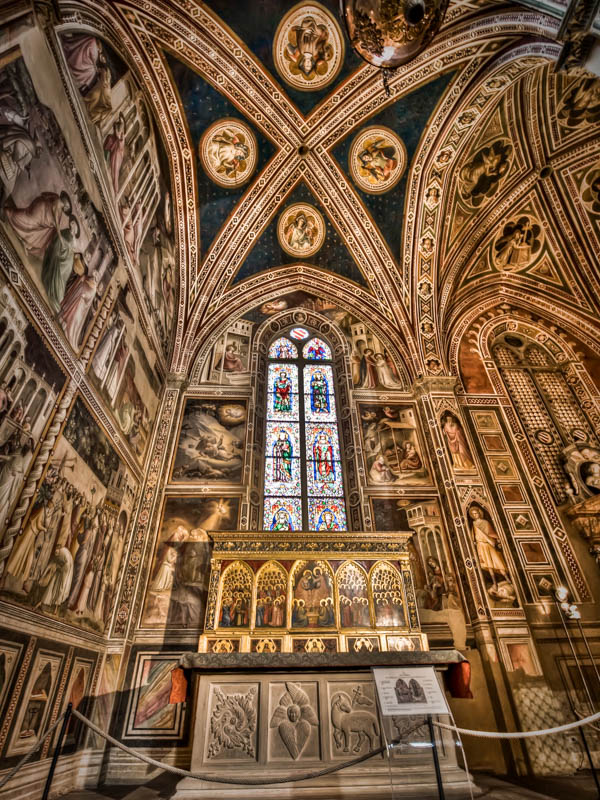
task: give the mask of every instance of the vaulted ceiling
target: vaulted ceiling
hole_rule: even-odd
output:
[[[159,0],[61,3],[63,28],[90,27],[126,58],[145,87],[170,160],[177,223],[180,298],[170,371],[185,375],[203,343],[244,312],[296,289],[330,300],[366,320],[393,344],[412,376],[452,370],[459,340],[482,313],[501,303],[581,327],[592,347],[599,348],[600,158],[600,81],[554,72],[560,19],[518,6],[492,2],[451,2],[441,31],[423,54],[386,76],[360,59],[350,46],[334,1],[296,4],[282,0],[254,2]],[[316,20],[327,37],[313,68],[301,62],[297,43],[307,16]],[[377,167],[366,163],[379,146]]]

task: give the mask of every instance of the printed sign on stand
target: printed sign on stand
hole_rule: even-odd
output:
[[[412,667],[372,668],[375,680],[381,712],[384,716],[411,715],[432,715],[449,713],[447,702],[436,675],[434,668],[430,666]]]

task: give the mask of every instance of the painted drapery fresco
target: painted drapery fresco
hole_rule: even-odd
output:
[[[146,594],[146,599],[142,624],[146,626],[175,627],[197,629],[202,625],[208,584],[210,553],[210,541],[207,531],[234,529],[238,523],[239,499],[218,497],[205,498],[183,497],[172,497],[167,500],[164,508],[158,541]]]
[[[65,382],[66,378],[40,336],[23,311],[4,279],[0,277],[0,530],[9,521],[11,512],[22,486],[36,448]]]
[[[1,592],[4,599],[31,607],[37,611],[96,632],[103,632],[109,623],[114,609],[115,595],[131,510],[135,495],[135,485],[129,471],[116,454],[111,444],[79,397],[74,404],[22,531],[15,540],[2,577]]]
[[[124,436],[139,457],[144,455],[148,439],[156,413],[160,388],[160,380],[149,359],[155,360],[154,355],[139,324],[137,307],[126,286],[120,293],[109,317],[104,334],[100,340],[92,361],[91,376],[113,413]]]
[[[116,257],[104,218],[85,189],[70,149],[54,112],[39,99],[34,77],[17,49],[11,59],[0,68],[0,145],[2,153],[0,176],[2,191],[0,202],[0,226],[10,239],[27,271],[72,348],[77,351],[81,348],[101,299],[116,267]]]
[[[120,218],[123,239],[132,264],[139,272],[148,309],[152,315],[166,353],[175,307],[176,270],[172,200],[168,162],[142,92],[131,71],[109,45],[92,35],[79,33],[63,33],[60,38],[69,69],[92,129],[94,144],[105,167],[109,189]]]
[[[207,481],[211,483],[239,483],[241,479],[244,453],[247,407],[245,400],[235,401],[227,401],[207,399],[189,399],[183,416],[172,475],[175,482],[190,482]]]

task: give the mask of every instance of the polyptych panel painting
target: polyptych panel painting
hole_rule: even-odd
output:
[[[247,401],[243,399],[237,400],[225,400],[209,398],[189,398],[185,405],[172,472],[172,481],[183,483],[197,482],[206,483],[241,483],[246,439]]]
[[[160,380],[154,367],[155,356],[138,324],[138,310],[127,285],[119,294],[92,360],[90,375],[112,412],[122,433],[139,458],[144,454],[157,409]]]
[[[114,607],[120,567],[131,510],[135,500],[136,486],[133,477],[81,399],[76,398],[22,530],[14,540],[2,579],[1,592],[3,599],[32,608],[36,611],[97,633],[103,633],[108,627]]]
[[[124,242],[133,266],[138,269],[148,304],[166,351],[174,312],[176,280],[173,211],[168,162],[142,93],[130,69],[106,43],[88,33],[69,32],[61,34],[61,42],[70,73],[88,118],[98,156],[105,166],[107,181],[121,226]]]
[[[17,301],[4,278],[0,276],[0,531],[8,522],[32,460],[33,454],[48,423],[66,379],[38,333]]]
[[[147,590],[141,626],[199,629],[203,624],[210,569],[210,543],[207,531],[235,529],[238,523],[240,498],[206,497],[170,497],[166,500]]]
[[[85,184],[92,178],[83,174],[63,133],[73,123],[57,117],[57,109],[67,104],[59,102],[62,88],[57,85],[50,90],[48,84],[55,71],[52,63],[45,64],[45,44],[32,64],[16,49],[4,57],[0,69],[0,182],[1,187],[0,228],[8,236],[27,272],[43,298],[73,350],[80,351],[101,299],[116,267],[116,257],[104,219],[92,200]]]
[[[415,411],[413,407],[404,405],[372,404],[360,403],[358,406],[367,472],[368,483],[373,486],[398,484],[415,485],[430,485],[432,480],[425,456]]]

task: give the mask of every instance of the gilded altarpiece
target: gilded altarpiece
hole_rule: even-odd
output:
[[[427,649],[427,638],[420,630],[408,545],[411,532],[368,533],[364,532],[309,533],[301,532],[212,532],[213,550],[204,632],[199,645],[200,652],[361,652]]]

